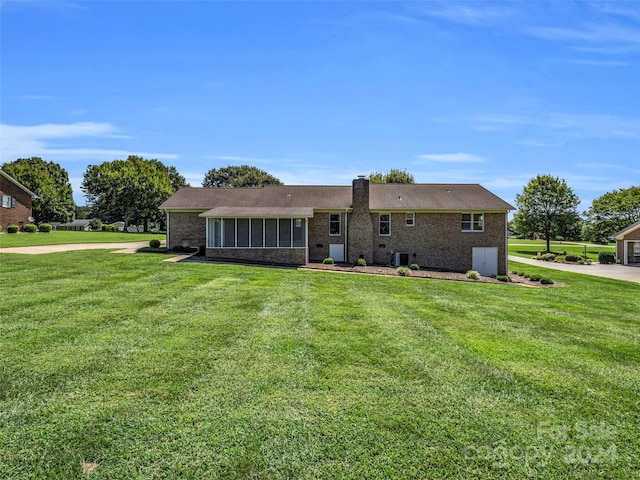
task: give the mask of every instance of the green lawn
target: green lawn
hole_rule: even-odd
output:
[[[0,234],[0,248],[23,246],[55,245],[64,244],[91,243],[132,242],[143,241],[147,241],[156,238],[161,240],[165,240],[165,234],[143,233],[100,232],[66,231],[52,231],[48,233],[26,233],[10,234],[4,233]]]
[[[640,340],[639,285],[556,271],[552,277],[566,286],[548,289],[396,277],[380,277],[270,268],[190,263],[164,263],[162,255],[117,255],[100,251],[27,256],[0,254],[0,274],[3,279],[0,307],[0,470],[2,479],[149,479],[172,478],[224,479],[465,478],[626,479],[640,476],[639,450]],[[545,269],[512,264],[510,269],[549,274]]]
[[[615,244],[604,245],[576,242],[557,242],[553,241],[550,246],[552,252],[557,254],[565,252],[568,254],[575,254],[584,256],[585,244],[587,248],[587,257],[597,261],[599,253],[606,251],[615,252]],[[546,251],[546,242],[539,240],[526,240],[510,239],[508,242],[509,245],[508,250],[510,255],[530,258],[537,255],[538,251],[542,253]]]

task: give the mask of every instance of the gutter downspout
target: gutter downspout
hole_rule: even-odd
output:
[[[348,262],[348,210],[345,210],[345,247],[344,256],[345,262]]]
[[[170,224],[169,223],[169,213],[167,209],[165,209],[166,219],[166,244],[165,246],[168,251],[171,248],[169,239],[170,238],[169,233]]]

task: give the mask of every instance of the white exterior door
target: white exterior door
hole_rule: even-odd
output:
[[[484,276],[498,275],[498,247],[473,247],[472,252],[472,269]]]
[[[344,244],[329,244],[329,257],[332,258],[336,262],[345,262],[345,251]]]

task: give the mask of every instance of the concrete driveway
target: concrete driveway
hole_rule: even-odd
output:
[[[640,267],[628,266],[613,264],[601,264],[595,263],[591,265],[583,265],[556,263],[530,259],[516,256],[508,256],[509,261],[512,261],[535,266],[552,269],[602,277],[611,279],[622,280],[640,283]]]
[[[104,243],[72,244],[52,245],[35,246],[0,248],[0,253],[31,254],[41,254],[63,252],[81,250],[106,249],[117,250],[111,253],[134,253],[138,249],[149,245],[149,241],[142,241],[138,242]]]

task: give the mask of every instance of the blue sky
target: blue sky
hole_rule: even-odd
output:
[[[533,176],[546,172],[566,179],[588,208],[592,200],[610,190],[640,184],[640,2],[416,2],[259,2],[51,1],[5,1],[1,2],[1,163],[35,155],[59,163],[69,172],[77,204],[86,203],[79,187],[86,166],[136,154],[175,166],[193,186],[200,186],[206,170],[245,163],[262,168],[288,184],[348,184],[356,175],[393,168],[407,169],[421,183],[478,182],[511,202]]]

